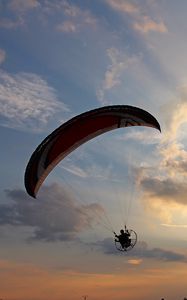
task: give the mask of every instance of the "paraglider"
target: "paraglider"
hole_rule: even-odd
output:
[[[60,126],[44,139],[32,154],[25,171],[25,187],[28,194],[35,198],[40,187],[45,179],[55,166],[69,154],[81,145],[94,138],[102,134],[112,130],[124,127],[137,126],[142,126],[151,127],[161,131],[158,121],[148,112],[137,107],[126,105],[113,105],[98,108],[81,114],[74,117]],[[123,244],[120,242],[120,238],[115,240],[116,248],[121,251],[130,250],[136,244],[137,236],[133,230],[129,230],[129,236],[128,243]],[[125,232],[127,234],[126,229]]]
[[[115,245],[117,250],[122,251],[128,251],[132,249],[135,245],[137,242],[137,235],[135,231],[131,229],[127,229],[126,224],[125,226],[125,230],[121,229],[120,232],[120,233],[118,236],[114,231],[115,239]]]

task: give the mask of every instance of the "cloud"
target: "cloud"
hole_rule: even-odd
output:
[[[187,152],[185,148],[187,111],[187,89],[185,85],[178,89],[178,97],[162,107],[163,127],[160,142],[155,149],[157,152],[157,166],[150,166],[146,168],[140,168],[137,172],[137,178],[140,187],[143,192],[142,199],[145,209],[152,215],[160,219],[162,223],[171,224],[176,223],[176,216],[187,214],[187,200],[186,196],[187,192],[186,184],[187,168]]]
[[[39,1],[35,0],[11,0],[8,5],[8,8],[13,11],[16,12],[26,12],[35,8],[39,6],[40,6],[40,5]]]
[[[68,1],[63,1],[62,4],[64,11],[65,15],[71,16],[72,17],[76,17],[80,15],[81,13],[81,11],[79,7],[75,5],[73,5],[67,2]]]
[[[61,1],[48,1],[46,0],[42,8],[42,11],[44,15],[49,17],[51,15],[60,13],[60,15],[58,19],[62,19],[63,20],[58,22],[55,27],[57,31],[65,33],[76,33],[80,31],[82,29],[90,27],[91,28],[96,28],[96,26],[98,22],[96,18],[90,11],[85,9],[81,9],[80,7],[69,2],[65,0]]]
[[[165,223],[161,224],[163,226],[173,228],[180,228],[178,229],[183,228],[187,228],[187,224],[163,224]]]
[[[184,219],[187,214],[187,205],[186,194],[187,190],[185,182],[181,182],[174,178],[174,179],[167,176],[161,177],[157,177],[151,173],[149,176],[149,171],[146,170],[144,175],[140,175],[140,186],[143,192],[142,198],[142,202],[146,211],[152,216],[153,216],[165,223],[171,224],[176,217],[180,215],[181,221]]]
[[[88,177],[88,176],[87,172],[78,166],[77,166],[73,164],[70,165],[69,163],[67,166],[62,166],[62,168],[71,173],[79,177],[84,178]]]
[[[2,6],[3,9],[5,13],[8,17],[2,18],[1,17],[0,23],[0,27],[7,29],[15,29],[18,27],[23,26],[28,23],[28,13],[34,9],[41,8],[40,2],[36,0],[11,0],[9,1],[5,1],[5,2]]]
[[[75,5],[71,4],[66,0],[58,1],[60,0],[54,0],[52,1],[48,0],[44,0],[43,6],[43,10],[48,14],[52,14],[56,12],[61,12],[65,15],[72,17],[75,17],[80,14],[80,10],[81,11],[79,7]]]
[[[14,29],[18,27],[23,25],[24,23],[24,22],[23,18],[20,18],[16,20],[15,21],[7,18],[2,18],[0,21],[0,28],[10,29]]]
[[[130,132],[128,132],[117,137],[118,140],[124,141],[133,140],[139,142],[140,142],[143,144],[158,144],[161,138],[161,137],[156,130],[154,131],[150,130],[142,130],[141,128],[139,131],[137,127],[135,130],[130,130]]]
[[[74,22],[70,21],[66,21],[62,23],[57,25],[56,27],[57,31],[65,32],[68,33],[72,32],[73,33],[77,32],[78,28],[78,27]]]
[[[187,122],[187,86],[185,85],[179,88],[179,94],[177,98],[169,103],[162,107],[162,111],[163,117],[165,121],[164,126],[165,126],[164,131],[162,135],[163,137],[160,144],[159,150],[162,157],[160,168],[165,169],[170,177],[176,178],[182,176],[182,181],[187,174],[187,151],[186,151],[182,141],[185,135],[181,129]]]
[[[168,31],[166,26],[162,20],[156,21],[151,18],[151,17],[146,15],[146,9],[141,6],[129,1],[119,0],[106,0],[106,3],[115,10],[121,14],[129,15],[132,19],[132,27],[136,30],[142,33],[148,33],[151,31],[153,31],[161,33],[165,33]]]
[[[159,261],[172,262],[183,262],[187,263],[187,257],[184,255],[180,253],[159,248],[149,248],[146,242],[142,241],[139,241],[131,251],[125,253],[127,257],[131,256],[131,261],[127,261],[132,264],[136,264],[141,263],[143,259],[154,259]],[[100,249],[106,254],[114,255],[118,255],[120,253],[116,249],[114,244],[114,240],[111,238],[107,238],[100,242],[98,242]],[[136,257],[133,260],[132,257]]]
[[[71,4],[66,1],[63,1],[63,7],[64,13],[65,15],[76,19],[82,23],[83,23],[94,26],[97,24],[97,19],[93,16],[89,10],[84,10],[79,8],[78,6],[74,5]]]
[[[3,5],[3,8],[6,13],[8,13],[8,17],[0,20],[0,27],[8,29],[14,29],[20,26],[27,25],[32,17],[33,17],[31,13],[34,9],[34,21],[40,21],[39,26],[49,24],[52,22],[52,26],[59,32],[72,33],[79,32],[83,28],[95,28],[97,24],[97,20],[93,14],[88,10],[82,9],[78,6],[72,4],[65,0],[60,1],[56,0],[51,1],[45,0],[41,1],[37,0],[11,0]],[[61,20],[54,27],[54,21],[53,16],[55,15],[57,20]]]
[[[142,263],[143,260],[141,259],[130,259],[126,262],[128,262],[128,264],[134,265],[138,265]]]
[[[64,169],[70,173],[82,178],[93,178],[103,180],[110,180],[115,179],[112,176],[112,167],[113,166],[109,165],[104,168],[99,164],[95,161],[87,164],[82,168],[69,160],[70,161],[65,162],[63,166],[60,167],[63,169]]]
[[[86,229],[91,227],[95,220],[95,217],[103,214],[103,208],[97,203],[79,205],[68,190],[56,184],[52,185],[47,187],[43,187],[39,199],[36,200],[29,198],[23,190],[7,190],[6,195],[12,200],[12,204],[0,206],[0,225],[24,226],[28,226],[33,229],[33,234],[30,240],[41,241],[63,241],[72,240],[76,238],[78,234]]]
[[[125,54],[120,52],[118,49],[113,47],[114,48],[110,48],[107,50],[107,54],[111,62],[111,63],[107,69],[107,70],[104,77],[105,77],[102,83],[100,88],[98,89],[97,94],[98,99],[101,103],[102,104],[107,104],[107,102],[104,98],[105,94],[105,92],[117,86],[121,83],[121,79],[120,78],[125,69],[127,69],[130,65],[135,63],[136,61],[137,63],[137,59],[135,56],[129,57]]]
[[[47,84],[47,83],[43,78],[38,75],[30,73],[24,73],[10,74],[4,71],[0,70],[0,124],[3,126],[25,130],[31,130],[36,131],[41,130],[54,115],[60,112],[68,111],[67,107],[62,102],[58,101],[55,90]]]
[[[138,250],[138,247],[136,248],[134,254],[133,252],[134,256],[136,252],[136,255],[141,251],[144,253],[140,254],[140,257],[147,258],[151,258],[167,262],[187,262],[187,257],[184,255],[173,251],[169,251],[164,249],[159,248],[155,248],[149,249],[146,243],[142,242],[143,243],[143,247],[140,243]]]
[[[0,48],[0,64],[4,62],[6,57],[6,52],[4,50]]]
[[[145,190],[147,194],[147,198],[150,198],[149,197],[153,200],[158,198],[168,202],[175,202],[187,205],[186,195],[187,193],[187,186],[180,182],[176,182],[176,181],[169,178],[164,179],[154,178],[146,177],[148,178],[143,178],[141,181],[141,185],[144,190]]]
[[[162,156],[162,160],[159,167],[165,169],[170,177],[174,178],[182,176],[186,176],[187,172],[187,153],[184,148],[185,147],[181,144],[177,143],[177,141],[167,141],[169,142],[164,142],[160,147],[160,153]]]
[[[145,16],[144,16],[142,21],[136,22],[133,25],[134,29],[135,29],[141,32],[142,33],[147,33],[151,31],[159,32],[160,33],[164,33],[168,32],[167,28],[163,21],[158,22],[154,22],[156,21],[150,19],[149,17]]]
[[[77,6],[71,4],[66,1],[64,1],[60,4],[62,4],[61,8],[65,17],[66,17],[66,20],[58,24],[57,23],[56,30],[58,31],[68,33],[74,33],[79,32],[82,28],[90,26],[90,27],[95,28],[97,24],[97,19],[92,15],[90,11],[81,9]]]
[[[125,13],[133,14],[138,12],[139,11],[139,7],[135,4],[129,1],[119,0],[106,0],[107,4],[111,6],[114,9],[120,12]]]
[[[177,99],[172,100],[168,103],[163,106],[162,107],[162,114],[165,121],[165,137],[164,141],[167,140],[171,141],[177,139],[177,135],[179,134],[179,130],[182,124],[186,123],[187,121],[187,85],[184,85],[178,88],[178,94],[176,98]]]

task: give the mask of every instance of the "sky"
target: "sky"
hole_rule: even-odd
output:
[[[187,0],[181,0],[45,0],[0,0],[0,125],[1,147],[0,166],[0,298],[10,300],[62,300],[88,299],[93,300],[107,299],[112,300],[183,299],[187,294],[186,288],[187,280],[187,138],[186,130],[187,110]],[[33,199],[26,193],[24,185],[24,172],[31,155],[40,142],[56,128],[76,115],[98,107],[121,104],[139,107],[151,113],[160,123],[162,133],[152,128],[123,128],[106,133],[82,145],[58,164],[45,181],[38,193],[37,199]],[[113,230],[118,233],[124,225],[136,231],[138,238],[137,243],[131,251],[123,254],[115,249]]]

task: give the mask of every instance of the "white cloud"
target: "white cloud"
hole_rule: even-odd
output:
[[[168,176],[173,177],[171,178],[176,178],[184,180],[187,174],[187,153],[183,145],[176,142],[177,141],[173,141],[170,143],[165,143],[160,146],[160,153],[162,156],[162,160],[160,164],[160,168],[161,168],[167,172]]]
[[[81,168],[75,165],[70,164],[72,165],[67,164],[69,165],[65,166],[62,166],[62,168],[71,173],[77,176],[82,178],[86,178],[88,175],[86,171]]]
[[[6,52],[4,50],[0,48],[0,64],[3,63],[6,57]]]
[[[181,138],[181,127],[187,123],[187,90],[186,86],[184,86],[179,88],[179,98],[162,107],[163,116],[165,120],[165,126],[164,130],[163,135],[159,149],[161,156],[162,154],[162,159],[160,167],[163,169],[165,168],[166,171],[171,177],[179,179],[179,175],[183,176],[187,176],[187,152]],[[184,180],[184,177],[181,178]]]
[[[165,104],[162,108],[163,116],[165,120],[165,132],[166,130],[165,136],[165,140],[171,140],[169,141],[176,140],[177,138],[178,133],[179,135],[179,130],[182,124],[186,123],[187,121],[187,85],[184,85],[178,88],[178,94],[176,99],[175,100],[171,100],[170,103]]]
[[[34,74],[26,73],[9,74],[1,70],[0,73],[0,125],[25,130],[41,130],[47,123],[55,114],[60,112],[67,111],[66,106],[62,102],[58,101],[55,90],[47,84],[47,82],[38,75]]]
[[[108,165],[108,166],[104,168],[99,164],[95,161],[91,163],[90,163],[82,168],[74,163],[71,162],[71,160],[65,164],[62,168],[63,169],[76,176],[83,178],[93,178],[103,180],[113,180],[115,179],[111,176],[112,174],[112,166]]]
[[[118,138],[118,139],[123,141],[132,140],[140,142],[143,144],[158,144],[161,139],[161,135],[155,130],[156,131],[150,130],[138,130],[138,128],[134,129],[136,130],[129,130],[131,131],[124,134],[121,134]]]
[[[132,64],[136,62],[137,62],[137,58],[133,56],[129,57],[125,54],[120,52],[118,49],[113,47],[114,48],[110,48],[106,51],[108,56],[111,61],[111,63],[107,69],[106,74],[105,72],[105,77],[101,85],[101,88],[98,89],[97,94],[98,99],[102,104],[106,104],[107,101],[104,99],[105,93],[106,91],[111,89],[115,87],[121,83],[121,79],[120,78],[125,69],[126,69]]]

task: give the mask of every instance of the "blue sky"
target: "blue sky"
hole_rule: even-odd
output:
[[[187,238],[186,240],[187,220],[186,178],[187,174],[186,128],[187,106],[187,62],[186,58],[187,2],[183,0],[176,1],[134,0],[73,0],[0,0],[0,134],[1,138],[0,227],[1,248],[0,253],[0,297],[12,300],[28,298],[34,300],[52,298],[58,300],[65,296],[67,300],[79,299],[86,293],[90,299],[100,300],[101,296],[110,299],[154,299],[167,297],[174,300],[185,296],[186,286]],[[147,110],[157,118],[162,128],[162,134],[150,128],[128,128],[105,134],[83,145],[61,162],[49,176],[40,191],[37,200],[33,200],[26,194],[23,181],[25,168],[32,153],[39,143],[60,124],[80,113],[103,105],[128,104]],[[123,256],[115,251],[112,233],[105,227],[111,227],[111,222],[116,231],[120,230],[125,217],[128,221],[128,225],[139,233],[136,249]],[[104,216],[106,212],[110,223]],[[7,277],[12,288],[7,283]]]

